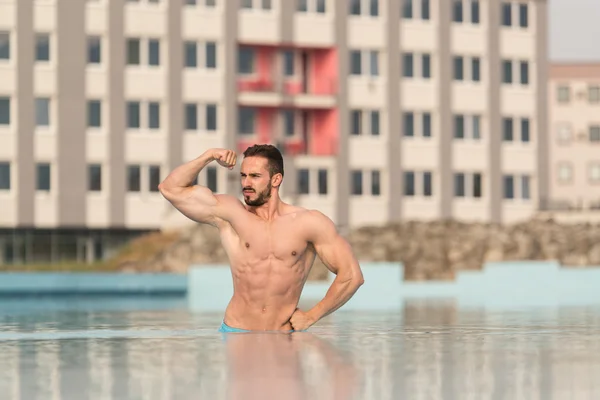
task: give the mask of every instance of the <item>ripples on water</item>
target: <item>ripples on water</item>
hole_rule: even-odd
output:
[[[5,400],[88,399],[381,399],[600,399],[600,307],[497,310],[460,309],[452,302],[409,301],[396,312],[339,312],[317,324],[308,333],[284,334],[232,334],[225,336],[217,332],[222,315],[189,313],[182,299],[52,299],[2,300],[0,306],[0,392]]]

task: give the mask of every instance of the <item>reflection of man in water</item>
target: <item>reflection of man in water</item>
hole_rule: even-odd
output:
[[[228,376],[227,399],[261,400],[274,399],[278,400],[291,399],[352,399],[357,393],[358,386],[357,371],[331,344],[309,333],[300,332],[292,334],[234,333],[226,333]],[[326,370],[318,374],[317,386],[310,382],[310,375],[316,375],[314,369],[321,370],[321,362]],[[316,351],[316,358],[310,349]],[[319,365],[313,364],[318,359]]]

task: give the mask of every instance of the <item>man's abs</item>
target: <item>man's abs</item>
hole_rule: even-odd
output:
[[[290,330],[289,319],[295,310],[299,300],[304,280],[304,271],[292,267],[280,265],[272,265],[268,268],[263,269],[258,266],[253,268],[239,268],[233,267],[233,274],[234,294],[227,308],[225,315],[225,324],[235,328],[253,330]]]

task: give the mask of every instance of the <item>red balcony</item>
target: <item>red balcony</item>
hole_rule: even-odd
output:
[[[247,147],[257,143],[280,143],[280,148],[288,155],[293,156],[303,154],[326,156],[336,155],[338,151],[339,121],[337,109],[309,110],[288,109],[282,110],[276,107],[260,107],[250,111],[244,111],[244,121],[240,126],[244,127],[245,133],[238,134],[238,152],[243,152]]]
[[[252,47],[243,47],[240,54],[243,71],[238,77],[238,91],[242,93],[270,93],[274,95],[291,96],[334,96],[338,90],[337,65],[337,54],[335,49],[285,49],[268,46],[254,46]],[[273,99],[269,99],[269,105],[273,105]]]

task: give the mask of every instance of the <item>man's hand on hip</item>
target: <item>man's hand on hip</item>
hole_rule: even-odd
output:
[[[308,313],[304,312],[297,308],[290,318],[290,322],[294,331],[303,331],[307,329],[311,326],[316,322],[314,318]]]

